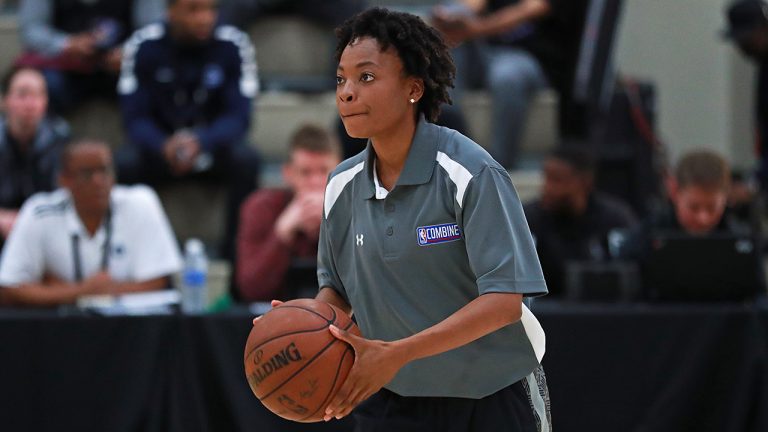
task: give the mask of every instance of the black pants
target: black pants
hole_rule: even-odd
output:
[[[482,432],[486,431],[525,432],[551,432],[551,420],[549,412],[549,398],[543,369],[540,367],[528,377],[481,399],[473,399],[442,397],[403,397],[384,388],[354,410],[357,432],[387,432],[391,431],[406,432]]]

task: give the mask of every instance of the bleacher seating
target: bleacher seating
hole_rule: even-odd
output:
[[[336,117],[333,83],[335,38],[331,30],[298,17],[278,16],[256,22],[249,32],[254,42],[263,91],[256,104],[249,141],[260,149],[266,165],[262,173],[262,184],[273,185],[279,182],[279,170],[274,167],[285,158],[288,139],[295,128],[307,121],[333,128]],[[221,233],[219,227],[223,221],[223,211],[226,195],[223,191],[191,184],[170,186],[158,192],[179,239],[195,236],[202,238],[206,243],[215,244]],[[107,101],[98,99],[89,102],[69,117],[75,135],[103,138],[115,147],[124,144],[124,134],[118,109]],[[557,135],[557,96],[552,92],[544,92],[536,100],[529,116],[529,124],[522,143],[524,154],[541,155],[554,145]],[[489,122],[490,102],[485,92],[473,92],[466,95],[465,112],[473,138],[481,145],[487,145],[489,136]],[[0,68],[6,70],[20,51],[17,22],[13,16],[1,16],[0,21]],[[540,183],[538,173],[513,173],[521,198],[530,197],[535,194]],[[415,7],[432,4],[427,0],[381,2]],[[195,212],[184,211],[195,207]]]

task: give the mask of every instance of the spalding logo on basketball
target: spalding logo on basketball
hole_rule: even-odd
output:
[[[354,361],[354,351],[348,344],[335,338],[328,329],[330,323],[360,336],[359,330],[347,314],[330,304],[310,299],[299,299],[285,302],[262,316],[253,327],[247,340],[244,355],[245,374],[251,389],[264,406],[281,417],[298,422],[316,422],[322,420],[326,407],[345,380]]]

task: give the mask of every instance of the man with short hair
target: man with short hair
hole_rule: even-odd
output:
[[[544,162],[544,181],[540,198],[525,205],[524,209],[529,226],[536,242],[537,251],[550,295],[561,296],[565,288],[566,268],[569,261],[602,261],[610,259],[607,247],[607,237],[612,230],[632,227],[636,222],[633,212],[626,204],[617,199],[594,191],[595,160],[590,152],[574,144],[556,149]]]
[[[328,175],[340,161],[341,150],[337,140],[325,129],[311,125],[305,125],[296,131],[289,144],[289,158],[282,168],[283,177],[288,189],[268,189],[259,191],[251,195],[242,206],[240,229],[238,235],[237,286],[240,299],[246,301],[268,301],[274,299],[286,300],[302,295],[301,288],[308,289],[309,296],[314,296],[316,289],[316,259],[325,185]]]
[[[675,221],[681,229],[691,234],[706,234],[719,228],[727,229],[727,218],[723,218],[726,209],[728,192],[731,182],[730,168],[725,159],[713,152],[703,150],[693,151],[683,156],[677,165],[674,176],[668,179],[668,192],[674,211]]]
[[[135,32],[125,45],[125,55],[118,87],[125,127],[130,142],[117,153],[117,165],[121,183],[146,183],[156,186],[178,180],[185,181],[193,178],[227,184],[229,193],[225,236],[221,254],[231,258],[237,223],[237,216],[241,202],[256,186],[259,170],[259,161],[255,150],[245,143],[255,97],[259,89],[253,48],[247,35],[233,27],[217,24],[217,2],[213,0],[169,0],[167,10],[167,22],[147,26]]]
[[[4,76],[1,85],[4,112],[0,120],[0,250],[11,229],[24,201],[36,192],[49,191],[55,188],[55,174],[61,149],[69,137],[70,132],[68,124],[61,118],[46,115],[48,104],[47,88],[44,78],[40,72],[35,69],[22,67],[13,69]]]
[[[709,150],[694,150],[683,155],[676,165],[673,174],[666,179],[666,186],[669,199],[669,205],[660,209],[645,220],[643,224],[635,229],[628,239],[626,251],[632,256],[642,256],[645,248],[649,247],[647,238],[652,230],[680,231],[693,235],[705,235],[716,231],[736,233],[748,232],[749,228],[729,216],[726,211],[728,194],[731,182],[729,163],[720,155]]]
[[[111,152],[107,144],[99,141],[86,140],[68,144],[62,156],[58,183],[63,187],[53,192],[36,194],[24,204],[0,260],[0,303],[45,306],[72,303],[80,296],[90,294],[113,294],[160,289],[168,286],[169,276],[181,269],[181,260],[176,241],[157,197],[151,189],[145,186],[124,187],[115,186]]]
[[[709,150],[694,150],[683,155],[675,167],[674,172],[666,181],[669,204],[652,214],[638,226],[629,232],[620,250],[620,257],[640,262],[642,271],[654,248],[654,236],[660,233],[685,235],[689,237],[705,238],[722,234],[727,235],[736,234],[750,237],[754,236],[753,230],[730,215],[727,210],[727,202],[731,179],[729,164],[721,155]],[[762,263],[755,262],[755,285],[762,285],[763,276]],[[646,295],[652,297],[656,295],[653,290],[658,287],[646,286]],[[680,256],[679,260],[685,260],[686,256]],[[731,270],[723,268],[724,273]]]

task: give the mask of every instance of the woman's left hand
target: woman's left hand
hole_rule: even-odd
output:
[[[328,328],[333,336],[351,345],[355,352],[355,360],[346,380],[327,407],[325,413],[324,420],[327,421],[333,418],[340,419],[349,414],[355,407],[378,391],[393,378],[398,371],[407,361],[394,348],[393,343],[377,340],[370,340],[353,334],[332,325]]]

